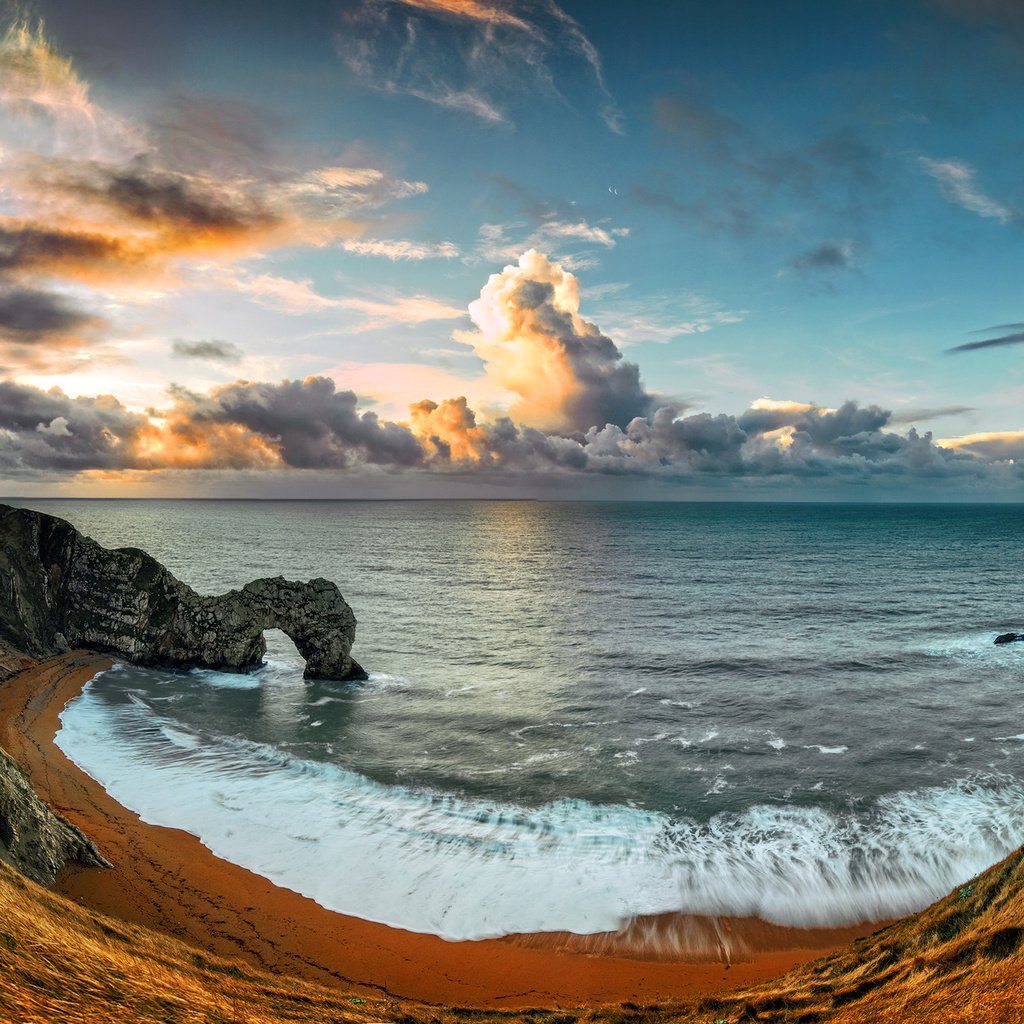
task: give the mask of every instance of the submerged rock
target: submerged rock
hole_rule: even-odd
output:
[[[341,680],[366,679],[366,672],[350,657],[357,619],[334,583],[321,579],[298,583],[280,577],[256,580],[237,590],[213,597],[198,594],[145,552],[135,548],[107,549],[75,530],[68,522],[39,512],[0,505],[0,645],[39,659],[77,647],[116,654],[134,663],[183,668],[199,667],[239,672],[258,668],[266,651],[263,630],[278,627],[290,637],[306,662],[306,677]]]
[[[61,870],[69,863],[77,863],[89,867],[111,867],[88,837],[38,798],[16,762],[0,748],[0,859],[40,884],[52,886]]]
[[[1000,635],[995,638],[994,643],[999,645],[1017,642],[1024,642],[1024,634],[1020,633],[1009,632]]]

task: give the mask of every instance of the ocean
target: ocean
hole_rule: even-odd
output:
[[[368,683],[304,682],[301,659],[284,634],[270,633],[266,667],[250,675],[118,667],[96,678],[64,712],[58,742],[68,756],[145,820],[188,830],[218,854],[337,911],[451,939],[546,931],[602,932],[645,914],[754,915],[781,925],[824,926],[878,920],[920,909],[1024,843],[1024,644],[996,647],[996,633],[1024,629],[1024,510],[1021,506],[672,503],[97,501],[22,502],[64,518],[106,546],[142,546],[200,592],[219,593],[263,575],[336,581],[360,621],[353,653],[370,674]]]

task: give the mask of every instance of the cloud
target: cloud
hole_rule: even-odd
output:
[[[984,460],[990,460],[1024,462],[1024,431],[996,431],[992,432],[980,432],[942,440],[937,442],[946,448],[972,455]]]
[[[927,421],[935,419],[974,413],[978,410],[974,407],[958,405],[942,407],[905,410],[898,415],[893,415],[889,421],[894,424],[909,424]]]
[[[826,242],[794,256],[780,273],[793,272],[800,274],[849,272],[855,270],[858,247],[852,240],[834,242]]]
[[[446,109],[462,113],[489,125],[508,125],[511,121],[504,105],[511,95],[537,91],[558,97],[554,64],[569,57],[586,69],[588,101],[597,98],[599,115],[611,132],[623,133],[623,118],[606,85],[600,55],[580,24],[552,0],[522,0],[518,2],[485,3],[480,0],[364,0],[344,13],[344,30],[335,37],[336,49],[352,73],[366,85],[386,93],[409,95]],[[559,75],[562,91],[572,80]]]
[[[479,240],[475,254],[477,261],[492,263],[518,259],[520,254],[531,249],[544,252],[571,270],[588,269],[598,265],[597,251],[613,249],[620,240],[629,236],[631,229],[624,227],[608,227],[605,222],[594,224],[583,218],[565,220],[548,212],[541,215],[540,223],[531,229],[521,223],[508,224],[484,223],[479,227]]]
[[[46,391],[8,381],[0,381],[0,469],[11,475],[30,475],[39,471],[65,474],[94,469],[121,469],[135,462],[134,453],[141,438],[155,430],[146,415],[131,412],[112,396],[70,398],[57,389]]]
[[[434,321],[459,319],[465,316],[465,311],[423,295],[414,295],[381,301],[358,298],[343,298],[334,301],[337,308],[356,311],[364,316],[366,320],[354,330],[359,331],[376,330],[396,324],[409,326]]]
[[[321,295],[315,291],[312,281],[308,279],[297,280],[270,274],[252,274],[225,272],[206,279],[216,288],[233,288],[264,308],[292,315],[299,316],[336,308],[336,300]]]
[[[384,257],[394,262],[405,261],[419,261],[436,258],[451,259],[458,257],[461,253],[455,244],[447,241],[435,243],[422,243],[405,240],[344,240],[340,246],[347,252],[367,256]]]
[[[482,423],[464,397],[414,402],[408,423],[391,422],[358,408],[358,397],[324,376],[276,383],[238,381],[201,394],[173,386],[171,406],[143,414],[130,411],[110,396],[71,398],[56,389],[46,392],[29,386],[0,381],[0,469],[8,476],[60,477],[89,470],[148,472],[172,470],[317,470],[359,474],[366,470],[477,475],[513,481],[529,474],[583,474],[694,483],[713,481],[813,485],[930,482],[938,486],[1020,486],[1024,432],[977,434],[935,443],[930,435],[889,431],[889,412],[848,402],[831,411],[788,402],[752,415],[681,414],[677,406],[664,405],[623,425],[607,424],[570,437],[547,433],[503,416]]]
[[[15,368],[20,372],[30,369],[34,371],[73,367],[80,353],[94,343],[96,334],[102,330],[105,322],[102,318],[76,305],[68,296],[35,288],[14,285],[0,286],[0,369],[4,369],[3,362],[8,363],[7,372]]]
[[[992,348],[1013,346],[1024,343],[1024,330],[1015,330],[1010,333],[991,338],[964,343],[945,350],[947,354]],[[1023,325],[1003,325],[1007,327],[1019,327]],[[991,328],[988,330],[998,330],[1001,328]]]
[[[139,144],[140,134],[131,124],[115,117],[92,100],[88,84],[78,75],[71,60],[57,51],[46,38],[42,21],[17,16],[6,21],[0,39],[0,108],[9,115],[6,127],[8,144],[43,148],[46,152],[74,152],[94,155],[113,150],[121,152],[134,149]]]
[[[745,318],[748,311],[721,309],[718,304],[697,293],[683,292],[679,294],[666,296],[648,295],[641,299],[618,298],[600,312],[602,324],[620,347],[652,342],[666,344],[679,337],[706,333],[718,327],[741,323]]]
[[[488,377],[520,396],[510,412],[523,423],[546,430],[568,432],[584,431],[596,424],[623,423],[650,410],[651,398],[641,386],[637,365],[622,361],[620,349],[594,325],[579,318],[579,284],[573,275],[535,250],[528,251],[498,274],[491,275],[479,298],[470,304],[469,312],[478,330],[456,334],[457,340],[470,345],[485,364]]]
[[[1021,213],[984,194],[976,184],[976,170],[965,162],[956,160],[934,160],[923,156],[918,159],[927,172],[937,183],[944,197],[949,201],[984,218],[992,219],[1004,224],[1021,219]]]
[[[228,271],[208,277],[208,283],[217,288],[232,288],[264,308],[294,316],[328,312],[354,312],[362,316],[362,322],[353,329],[357,332],[374,330],[397,324],[412,325],[436,321],[458,319],[466,315],[465,310],[422,294],[409,296],[393,294],[384,298],[330,297],[319,294],[309,279],[297,280],[269,274],[252,274]]]
[[[975,434],[936,443],[930,433],[898,432],[889,409],[848,401],[833,409],[801,401],[758,398],[743,415],[690,413],[679,403],[661,402],[643,389],[636,366],[624,361],[614,341],[581,317],[577,278],[538,252],[527,252],[514,264],[491,276],[469,309],[476,329],[454,335],[484,361],[484,381],[462,381],[440,370],[430,379],[458,397],[414,398],[405,422],[368,410],[355,391],[326,376],[271,382],[240,380],[201,392],[171,385],[166,404],[139,413],[108,395],[74,397],[10,381],[0,382],[0,470],[8,477],[60,478],[89,471],[147,473],[187,470],[275,471],[300,470],[350,474],[412,472],[511,482],[538,475],[561,479],[585,475],[749,487],[927,483],[964,488],[1018,486],[1023,478],[1024,432]],[[178,342],[180,354],[210,358],[233,354],[225,342]],[[488,387],[492,396],[514,395],[508,413],[480,414],[465,394],[486,399]],[[381,363],[381,380],[394,380],[396,369]],[[918,412],[920,418],[961,411],[949,409]],[[363,378],[359,389],[373,395],[373,382]],[[343,381],[349,372],[340,364],[336,375]],[[391,317],[397,303],[383,303]]]
[[[10,287],[0,291],[0,330],[7,338],[13,338],[29,343],[51,340],[55,336],[65,336],[95,322],[95,317],[74,306],[65,296],[29,288]]]
[[[191,342],[180,338],[174,340],[172,344],[172,356],[181,359],[195,359],[215,362],[236,363],[240,361],[244,354],[241,348],[230,342],[218,340],[204,340]]]
[[[356,395],[350,391],[338,391],[333,380],[323,377],[309,377],[304,380],[288,380],[275,384],[241,381],[214,389],[204,396],[179,388],[174,391],[174,406],[163,418],[170,452],[192,451],[187,465],[220,464],[224,431],[236,432],[244,447],[232,448],[232,455],[252,466],[263,466],[268,450],[284,465],[296,468],[349,468],[360,463],[409,468],[423,462],[423,449],[407,426],[380,420],[374,412],[358,412]]]

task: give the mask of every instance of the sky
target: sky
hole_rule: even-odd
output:
[[[609,2],[602,0],[150,0],[44,0],[7,8],[0,32],[0,492],[7,495],[224,497],[485,497],[845,500],[1020,500],[1024,493],[1024,173],[1024,6],[1015,0],[760,0]]]

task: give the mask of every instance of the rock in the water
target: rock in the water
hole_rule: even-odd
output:
[[[994,643],[1000,645],[1017,642],[1024,642],[1024,634],[1020,633],[1009,632],[1000,635],[995,638]]]
[[[213,597],[199,595],[145,552],[131,548],[108,550],[77,531],[66,521],[29,510],[0,505],[0,652],[6,645],[35,658],[48,656],[76,647],[114,653],[132,662],[183,668],[201,667],[230,671],[249,671],[259,666],[266,651],[263,630],[278,627],[290,637],[306,662],[306,677],[342,680],[367,678],[363,669],[350,656],[357,620],[335,584],[321,578],[304,583],[278,578],[257,580],[236,591]]]
[[[50,808],[38,798],[17,764],[9,755],[0,749],[0,859],[40,884],[52,886],[62,868],[70,862],[92,867],[111,867],[92,842],[80,830]]]

